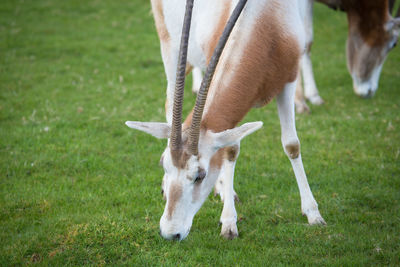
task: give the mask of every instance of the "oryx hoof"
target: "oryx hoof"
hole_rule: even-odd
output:
[[[309,113],[310,111],[310,109],[307,104],[303,101],[301,102],[299,102],[295,103],[296,113],[300,114],[305,113]]]
[[[229,224],[224,224],[222,225],[221,236],[222,236],[226,239],[231,240],[238,237],[238,230],[236,224],[237,223],[231,223]]]
[[[307,99],[314,105],[321,105],[325,102],[324,101],[319,95],[315,95],[313,96],[312,96],[308,98]]]
[[[306,215],[308,220],[309,225],[326,225],[326,223],[324,219],[323,219],[318,210],[309,210],[302,215]]]
[[[240,202],[240,200],[237,194],[236,193],[235,191],[234,193],[234,201],[238,203]]]

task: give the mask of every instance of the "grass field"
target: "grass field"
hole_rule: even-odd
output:
[[[296,119],[298,132],[302,145],[302,155],[311,188],[327,223],[326,227],[309,227],[300,211],[300,197],[290,164],[281,147],[279,123],[275,101],[261,109],[252,110],[244,121],[264,121],[264,127],[244,140],[236,169],[235,188],[241,200],[237,205],[239,238],[230,242],[221,238],[218,223],[222,205],[220,199],[211,195],[195,218],[189,238],[181,242],[167,242],[158,235],[159,221],[164,205],[160,192],[163,170],[157,165],[166,142],[132,130],[124,125],[125,120],[164,121],[165,77],[157,38],[148,0],[99,1],[3,0],[0,4],[0,266],[36,263],[44,265],[189,265],[332,265],[337,266],[400,265],[400,48],[393,50],[385,63],[378,92],[373,99],[365,100],[355,97],[345,63],[345,42],[347,31],[345,15],[319,5],[315,6],[315,40],[313,48],[313,59],[317,83],[327,104],[312,108],[311,115],[298,115]],[[188,87],[183,112],[188,113],[194,102],[194,97]]]

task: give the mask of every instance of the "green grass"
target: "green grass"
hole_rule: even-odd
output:
[[[279,123],[275,101],[261,109],[252,110],[244,121],[262,120],[265,127],[243,140],[236,170],[235,187],[241,200],[237,205],[239,238],[233,241],[221,239],[218,222],[223,203],[211,195],[195,218],[191,232],[184,242],[167,242],[158,235],[159,221],[164,205],[160,192],[162,173],[158,161],[166,143],[124,126],[125,120],[163,121],[166,82],[157,38],[148,0],[99,1],[3,0],[0,4],[0,266],[35,263],[55,266],[64,265],[233,265],[332,265],[337,266],[400,265],[400,112],[400,51],[397,47],[389,56],[384,67],[378,92],[373,99],[365,100],[355,97],[345,63],[345,42],[347,31],[345,15],[319,5],[315,6],[315,40],[313,48],[314,69],[318,86],[327,104],[313,108],[311,115],[298,115],[296,119],[304,163],[311,187],[327,223],[327,227],[309,227],[300,211],[300,198],[291,166],[281,147]],[[194,101],[194,96],[187,90],[184,107],[186,115]]]

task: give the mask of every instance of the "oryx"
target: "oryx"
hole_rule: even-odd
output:
[[[300,192],[302,213],[306,215],[310,224],[325,224],[309,186],[301,158],[300,143],[296,132],[294,114],[294,97],[300,60],[305,49],[305,34],[299,10],[304,1],[296,0],[285,1],[279,0],[248,0],[228,40],[217,65],[212,50],[220,51],[219,35],[228,38],[222,33],[230,15],[235,14],[247,0],[209,0],[195,1],[192,12],[190,7],[194,0],[187,0],[186,13],[184,0],[151,0],[157,28],[161,43],[162,55],[168,82],[166,110],[167,123],[127,121],[129,127],[143,131],[159,138],[169,138],[168,145],[162,155],[162,164],[165,172],[162,185],[166,201],[165,209],[160,221],[160,233],[165,239],[183,240],[189,233],[193,218],[217,182],[219,192],[223,198],[224,205],[220,220],[222,224],[221,234],[227,238],[233,238],[238,235],[233,183],[235,164],[239,154],[241,139],[262,127],[262,122],[247,123],[236,127],[252,107],[265,105],[276,96],[282,133],[282,146],[292,165]],[[209,62],[194,109],[182,124],[182,105],[183,87],[185,71],[191,67],[197,67],[204,70]],[[184,23],[184,13],[186,22],[191,16],[191,23]]]
[[[355,93],[361,97],[366,98],[372,97],[376,93],[383,64],[388,54],[396,45],[399,36],[400,26],[400,6],[394,18],[391,16],[395,0],[315,0],[336,9],[346,12],[348,23],[348,37],[346,47],[348,69],[353,81],[353,88]],[[312,21],[314,0],[304,0],[306,4],[301,12],[306,35],[306,52],[303,56],[301,63],[301,72],[304,84],[304,93],[300,83],[296,95],[296,111],[301,112],[310,110],[305,102],[304,97],[314,104],[318,105],[324,103],[318,92],[314,78],[310,56],[313,39],[313,25]]]

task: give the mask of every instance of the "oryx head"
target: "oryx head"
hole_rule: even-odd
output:
[[[173,109],[172,125],[165,123],[143,122],[125,122],[130,127],[148,133],[158,138],[169,138],[168,146],[162,155],[162,163],[164,170],[164,175],[162,184],[166,205],[160,221],[160,234],[167,239],[183,240],[188,234],[191,227],[193,218],[209,194],[214,185],[220,170],[224,155],[220,151],[225,147],[238,145],[241,139],[263,126],[261,122],[248,123],[239,127],[216,133],[201,127],[202,115],[209,87],[220,56],[231,31],[246,1],[241,0],[233,12],[222,35],[205,74],[197,98],[196,104],[191,117],[187,121],[189,126],[182,127],[182,108],[188,39],[190,27],[191,10],[194,0],[187,0],[179,59]]]
[[[191,227],[193,218],[209,194],[213,187],[219,174],[221,166],[225,156],[224,151],[217,153],[220,149],[229,146],[234,146],[239,144],[241,139],[263,126],[261,122],[247,123],[241,126],[221,132],[215,133],[209,130],[200,130],[198,140],[192,140],[191,128],[185,129],[182,134],[181,138],[179,138],[180,131],[176,131],[166,123],[140,122],[133,122],[129,121],[125,123],[130,127],[143,131],[152,135],[158,138],[170,138],[169,144],[163,153],[161,159],[161,163],[164,169],[164,175],[162,183],[163,192],[166,203],[163,214],[160,221],[160,232],[163,237],[167,239],[183,240],[188,234]],[[177,139],[182,141],[176,142]]]
[[[375,18],[367,18],[358,12],[348,11],[349,29],[349,33],[347,43],[347,65],[353,80],[353,87],[356,94],[362,97],[372,97],[378,89],[378,84],[382,67],[389,51],[395,47],[399,36],[400,24],[400,17],[393,18],[385,8],[384,14],[377,14],[379,11],[374,11],[371,16],[375,16]],[[376,16],[381,18],[380,23],[376,23]],[[400,7],[398,13],[399,16]]]

